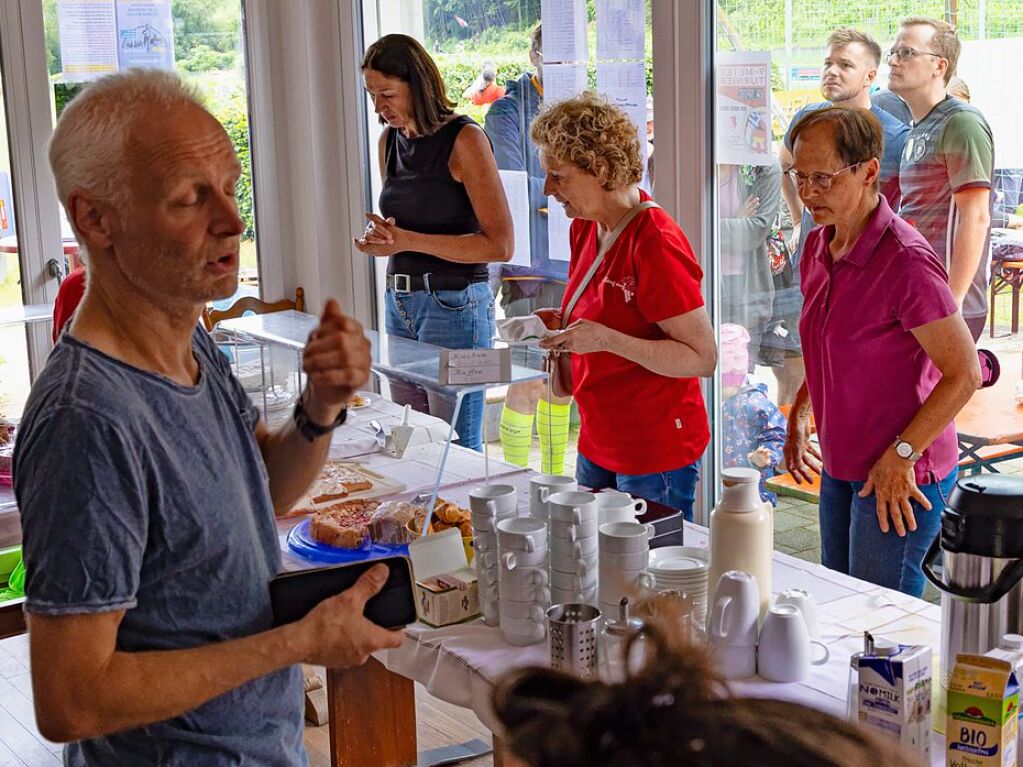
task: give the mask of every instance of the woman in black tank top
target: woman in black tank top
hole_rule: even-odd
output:
[[[488,263],[510,261],[513,248],[512,221],[490,144],[481,128],[468,117],[455,115],[437,67],[422,46],[411,37],[396,34],[383,37],[367,49],[362,66],[365,87],[385,128],[379,143],[379,161],[383,187],[378,204],[383,217],[370,214],[365,234],[353,242],[358,250],[372,256],[389,257],[385,304],[387,333],[450,348],[489,348],[494,334],[493,298],[488,285]],[[465,396],[456,425],[461,444],[479,450],[482,445],[483,394]],[[422,390],[391,381],[393,397],[450,420],[454,410],[454,400],[429,394],[426,407]]]

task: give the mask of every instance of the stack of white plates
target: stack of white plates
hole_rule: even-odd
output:
[[[706,613],[708,597],[708,586],[709,554],[707,550],[695,547],[677,546],[669,546],[650,550],[648,572],[654,577],[654,587],[655,591],[682,590],[695,604],[697,613]]]

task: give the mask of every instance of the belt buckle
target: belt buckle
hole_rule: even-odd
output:
[[[411,275],[405,274],[393,274],[394,282],[394,286],[393,290],[397,293],[411,293]]]

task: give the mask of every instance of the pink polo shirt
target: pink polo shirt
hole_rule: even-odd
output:
[[[958,309],[948,286],[946,272],[929,244],[913,227],[894,214],[884,197],[850,252],[834,264],[828,249],[834,227],[816,227],[807,237],[800,266],[804,305],[799,322],[807,379],[826,472],[838,480],[865,481],[874,463],[911,421],[941,376],[910,330],[953,315]],[[951,421],[915,465],[916,482],[923,485],[943,478],[956,466],[958,453],[955,427]]]

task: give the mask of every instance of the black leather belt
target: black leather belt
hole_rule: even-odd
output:
[[[465,290],[469,285],[488,281],[488,276],[475,276],[471,277],[437,274],[414,275],[402,274],[387,274],[386,279],[386,288],[399,293],[406,293],[424,290]]]

